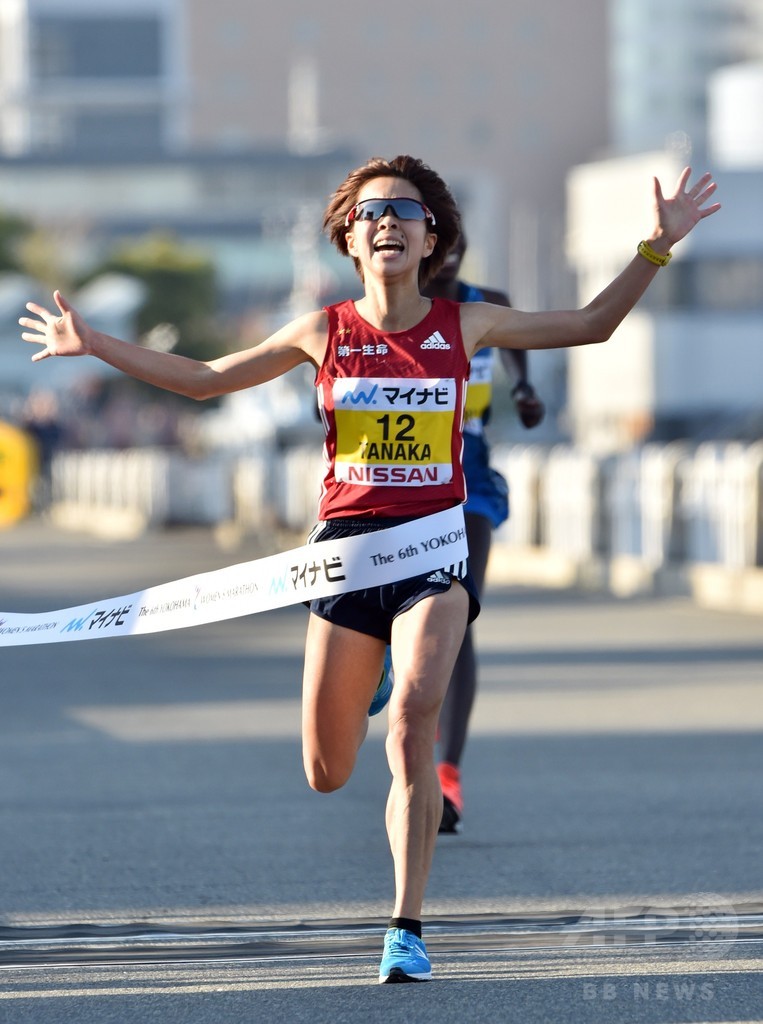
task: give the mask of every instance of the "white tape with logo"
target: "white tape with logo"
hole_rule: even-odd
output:
[[[321,541],[281,553],[152,587],[126,596],[112,598],[52,612],[29,614],[0,612],[0,646],[19,646],[151,633],[190,627],[278,608],[322,597],[382,585],[440,569],[467,559],[467,546],[462,507],[457,507],[377,532],[341,539]]]

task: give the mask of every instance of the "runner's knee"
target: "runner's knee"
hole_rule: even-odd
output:
[[[388,761],[393,774],[403,773],[404,778],[416,774],[421,765],[432,764],[438,708],[430,708],[426,712],[405,714],[391,719],[386,744]]]
[[[329,761],[317,755],[312,757],[306,752],[303,757],[304,769],[309,786],[315,791],[321,793],[331,793],[343,787],[349,779],[352,773],[355,758],[349,764],[346,759],[333,759]]]

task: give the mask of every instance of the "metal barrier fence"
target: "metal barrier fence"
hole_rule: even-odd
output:
[[[678,563],[712,563],[736,569],[763,565],[763,442],[751,444],[652,445],[618,456],[600,458],[569,446],[495,446],[492,463],[509,479],[511,517],[497,532],[497,539],[512,547],[547,549],[578,561],[628,555],[651,569]],[[120,452],[100,451],[59,453],[52,462],[52,502],[81,510],[82,518],[125,510],[138,514],[147,526],[179,523],[216,524],[234,521],[244,532],[280,528],[307,532],[314,522],[324,465],[321,452],[312,447],[281,450],[266,447],[251,455],[192,458],[175,451],[148,449]]]
[[[151,448],[120,451],[103,450],[62,452],[53,457],[51,469],[51,500],[53,505],[63,505],[82,513],[84,519],[113,512],[131,512],[142,518],[147,527],[175,523],[194,523],[210,525],[232,519],[234,514],[233,467],[231,460],[212,456],[201,459],[188,458],[178,452]]]
[[[705,444],[697,449],[691,463],[685,462],[679,466],[680,488],[678,506],[687,537],[685,556],[686,561],[719,563],[736,569],[763,564],[761,517],[761,493],[763,458],[763,443],[748,445],[734,443],[725,445]]]

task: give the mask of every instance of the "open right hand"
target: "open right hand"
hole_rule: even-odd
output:
[[[32,356],[32,361],[40,361],[51,356],[78,356],[88,354],[89,350],[87,342],[90,329],[84,320],[64,298],[59,291],[54,291],[54,300],[59,311],[58,315],[33,302],[28,302],[25,307],[37,317],[21,317],[18,324],[31,330],[22,332],[21,337],[24,341],[45,346]]]

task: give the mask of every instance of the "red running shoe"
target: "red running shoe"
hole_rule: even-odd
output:
[[[439,830],[439,834],[455,834],[460,831],[463,808],[463,800],[460,779],[460,771],[458,767],[447,762],[442,762],[437,765],[437,771],[443,794],[443,813]]]

